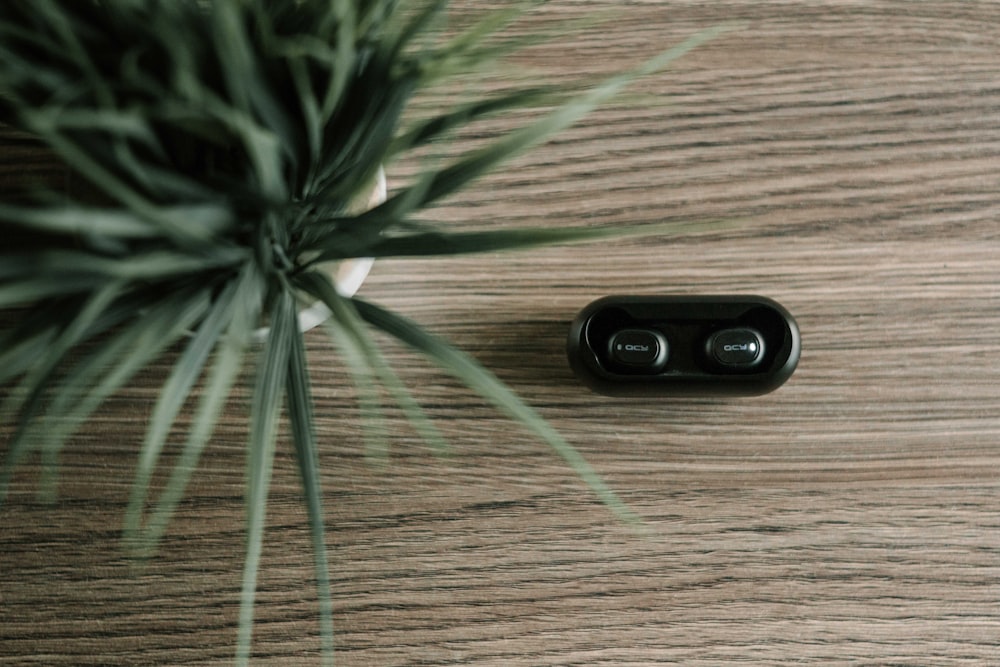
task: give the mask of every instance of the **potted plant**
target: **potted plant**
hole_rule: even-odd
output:
[[[287,414],[311,529],[325,653],[332,657],[332,619],[315,427],[300,310],[316,301],[330,312],[324,323],[362,389],[377,381],[393,395],[426,438],[439,437],[369,336],[370,327],[388,333],[431,359],[534,431],[569,463],[604,502],[626,519],[630,513],[573,448],[485,368],[406,318],[339,290],[327,265],[363,257],[433,256],[507,249],[621,234],[621,229],[535,229],[453,233],[416,215],[507,159],[573,122],[638,75],[656,70],[719,31],[701,33],[628,73],[575,92],[542,84],[468,100],[429,116],[410,118],[406,110],[414,95],[455,75],[495,66],[501,57],[534,38],[500,33],[524,10],[521,6],[488,15],[458,30],[448,28],[444,0],[409,5],[391,0],[211,0],[7,0],[0,5],[0,121],[35,136],[88,187],[84,194],[25,192],[0,202],[0,310],[11,313],[0,336],[0,417],[10,433],[0,478],[1,502],[15,468],[30,453],[40,453],[45,466],[40,493],[52,499],[60,449],[105,400],[155,359],[172,354],[172,370],[161,388],[141,448],[124,530],[126,547],[139,560],[153,555],[231,391],[247,366],[254,376],[247,445],[247,541],[237,653],[240,662],[249,658],[256,581],[279,414]],[[364,205],[380,172],[411,151],[448,139],[469,122],[525,107],[548,110],[540,119],[421,175],[386,197]],[[193,403],[192,423],[164,488],[151,498],[150,484],[178,415]]]

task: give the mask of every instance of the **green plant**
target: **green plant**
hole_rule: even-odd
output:
[[[567,126],[640,74],[657,69],[715,34],[701,33],[634,71],[569,96],[565,90],[537,85],[460,103],[453,109],[407,123],[403,114],[414,94],[453,76],[486,66],[533,38],[497,36],[525,7],[495,13],[448,37],[443,31],[446,1],[399,7],[393,0],[213,0],[6,0],[0,4],[0,120],[35,135],[90,186],[86,197],[34,193],[0,203],[0,309],[17,312],[0,336],[0,382],[9,387],[0,414],[12,433],[0,478],[0,502],[7,493],[13,469],[30,453],[40,453],[44,466],[41,494],[53,498],[59,450],[104,401],[149,363],[170,352],[175,360],[149,420],[125,521],[125,544],[140,559],[153,554],[247,359],[255,369],[247,458],[247,541],[237,659],[248,661],[257,573],[279,414],[286,410],[311,528],[325,654],[332,657],[332,617],[308,362],[295,315],[304,301],[321,300],[333,313],[326,325],[355,376],[363,402],[378,400],[364,390],[374,378],[389,390],[426,438],[439,438],[369,336],[368,326],[381,330],[423,353],[534,431],[573,467],[601,499],[625,518],[629,511],[572,447],[496,378],[466,355],[377,304],[341,296],[320,263],[356,257],[428,256],[515,248],[622,233],[614,229],[532,229],[453,233],[416,215],[504,160]],[[378,169],[483,117],[522,107],[549,108],[543,118],[420,176],[373,210],[353,214],[348,204],[369,187]],[[195,400],[193,421],[165,487],[152,499],[150,490],[171,430],[188,399]],[[266,323],[266,341],[256,344],[252,332]]]

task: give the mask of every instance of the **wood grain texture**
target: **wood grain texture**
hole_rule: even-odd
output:
[[[524,55],[510,77],[482,85],[507,86],[515,76],[560,79],[627,68],[699,29],[730,20],[744,25],[632,88],[625,98],[431,212],[457,225],[604,224],[738,218],[741,224],[675,239],[665,237],[446,260],[379,262],[362,292],[452,339],[513,386],[566,435],[647,522],[651,535],[641,538],[615,522],[553,453],[443,375],[388,341],[385,350],[453,444],[449,457],[435,457],[395,412],[388,415],[394,450],[383,468],[365,462],[358,410],[332,347],[319,335],[308,338],[321,432],[340,665],[1000,664],[1000,85],[1000,6],[991,2],[564,2],[549,3],[532,20],[541,24],[611,8],[614,20]],[[241,551],[244,397],[235,402],[197,477],[160,557],[144,571],[133,570],[116,543],[137,447],[163,368],[154,368],[102,412],[66,453],[61,502],[52,508],[34,502],[35,470],[26,466],[0,516],[0,665],[227,664],[235,641]],[[803,335],[803,360],[788,385],[756,399],[623,400],[591,395],[574,380],[562,356],[567,323],[591,299],[614,293],[735,293],[771,295],[796,315]],[[308,535],[288,443],[279,449],[256,629],[258,664],[317,664],[318,645]],[[1,182],[23,177],[23,164],[48,169],[4,135]],[[494,122],[470,130],[469,145],[504,128]],[[401,164],[393,176],[399,184],[417,165]]]

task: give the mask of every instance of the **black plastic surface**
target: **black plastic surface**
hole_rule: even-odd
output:
[[[611,296],[594,301],[581,311],[570,327],[567,349],[570,364],[576,374],[595,391],[609,395],[760,395],[774,390],[789,378],[797,366],[801,347],[799,330],[792,316],[781,305],[766,297],[737,295],[733,296]],[[669,346],[669,354],[664,363],[654,366],[621,364],[609,347],[610,340],[624,331],[649,331],[659,335]],[[752,349],[755,336],[759,344],[758,355]]]

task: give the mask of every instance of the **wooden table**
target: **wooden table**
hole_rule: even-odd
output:
[[[613,8],[612,21],[523,56],[512,76],[557,77],[622,70],[700,29],[728,20],[744,25],[630,89],[625,97],[434,211],[440,219],[501,226],[599,224],[739,218],[740,224],[676,239],[661,237],[450,260],[378,262],[363,296],[399,309],[480,359],[555,424],[645,521],[651,535],[638,536],[604,509],[553,452],[442,374],[388,341],[386,351],[452,442],[450,456],[434,455],[394,411],[387,416],[394,450],[384,467],[367,463],[353,393],[329,342],[316,332],[309,340],[321,433],[340,665],[945,664],[1000,664],[1000,6],[991,2],[566,2],[541,9],[537,22]],[[0,665],[227,664],[233,653],[242,554],[244,401],[236,404],[201,467],[159,558],[143,571],[133,571],[117,540],[137,446],[164,368],[154,368],[107,407],[66,452],[61,500],[53,508],[35,502],[35,470],[25,467],[0,515]],[[800,367],[776,393],[752,399],[609,399],[589,393],[571,375],[562,352],[569,319],[590,300],[611,293],[757,293],[777,299],[796,315],[804,338]],[[275,476],[255,639],[259,664],[304,665],[319,661],[308,537],[289,445],[282,443]],[[8,151],[2,169],[12,175],[25,157]]]

